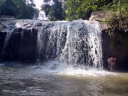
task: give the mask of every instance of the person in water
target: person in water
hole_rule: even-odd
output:
[[[116,58],[112,57],[111,57],[107,59],[108,64],[108,68],[112,71],[115,66],[116,60]]]

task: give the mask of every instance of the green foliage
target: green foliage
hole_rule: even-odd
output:
[[[112,0],[65,0],[65,4],[66,18],[67,20],[82,19],[88,19],[90,16],[92,11],[97,11],[101,10],[103,6],[112,2]]]
[[[119,0],[64,0],[65,2],[65,6],[66,18],[67,20],[82,19],[88,19],[90,16],[91,12],[98,11],[107,11],[112,10],[116,12],[119,10],[119,6],[118,4]],[[121,9],[123,17],[125,14],[125,16],[128,15],[128,0],[120,0],[121,2]]]
[[[118,13],[119,7],[118,2],[120,1],[118,0],[64,0],[63,6],[62,8],[62,4],[57,0],[53,0],[54,2],[54,4],[53,5],[49,5],[49,2],[52,0],[44,0],[46,3],[42,8],[45,12],[47,16],[48,16],[50,20],[63,20],[65,18],[67,20],[84,19],[89,19],[92,12],[99,11],[106,11],[113,10],[113,12],[115,12],[115,15],[117,11]],[[128,14],[128,5],[127,7],[128,3],[128,0],[121,0],[121,8],[122,14],[123,16],[127,16]],[[111,20],[116,18],[110,18],[109,21],[110,23],[110,19]],[[108,21],[107,22],[108,24]]]
[[[118,30],[119,26],[119,2],[118,4],[119,0],[115,0],[114,2],[107,5],[102,8],[103,11],[104,9],[107,14],[107,11],[112,10],[111,12],[111,16],[106,17],[105,19],[105,23],[112,28],[117,28]],[[128,0],[120,0],[121,2],[121,7],[122,21],[122,26],[123,24],[122,28],[124,31],[128,30],[128,5],[127,7],[128,3]]]
[[[62,3],[57,0],[53,0],[54,4],[52,5],[51,6],[48,2],[52,1],[50,0],[45,0],[46,4],[42,5],[42,9],[45,13],[49,20],[53,21],[60,20],[64,20],[65,19],[64,16],[64,12],[62,8]]]
[[[26,0],[0,0],[0,16],[3,15],[8,15],[13,16],[17,18],[24,19],[28,19],[28,18],[32,19],[34,15],[36,12],[36,11],[33,7],[26,3]]]

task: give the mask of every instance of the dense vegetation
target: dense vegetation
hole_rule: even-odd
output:
[[[48,3],[53,0],[44,0],[47,3],[42,6],[42,10],[44,10],[46,14],[49,18],[51,20],[63,20],[65,18],[67,20],[83,19],[88,19],[90,16],[92,11],[95,11],[100,10],[101,7],[112,2],[112,0],[64,0],[64,2],[60,2],[60,0],[54,0],[52,1],[55,3],[51,5]]]
[[[30,5],[26,2],[28,0],[0,0],[0,16],[3,15],[5,15],[14,16],[14,17],[22,19],[22,18],[25,19],[29,19],[27,18],[32,19],[34,15],[36,12],[36,10]]]
[[[120,6],[121,5],[119,9],[119,0],[116,1],[118,2],[111,3],[108,5],[104,7],[104,11],[107,13],[111,13],[111,16],[106,17],[105,20],[106,18],[105,22],[113,28],[119,28],[120,27],[119,24],[121,18],[122,24],[122,29],[127,30],[128,24],[128,5],[127,7],[128,3],[128,0],[120,0],[120,4],[121,2]]]
[[[58,2],[61,0],[57,1],[59,0],[53,0],[54,2],[54,4],[50,5],[48,2],[52,1],[50,0],[45,0],[46,4],[43,5],[42,8],[45,12],[47,16],[48,16],[50,20],[61,20],[65,19],[67,20],[84,19],[89,19],[90,16],[92,12],[102,11],[109,12],[110,12],[111,9],[112,15],[114,15],[115,18],[106,18],[106,21],[108,23],[107,21],[112,21],[109,19],[120,19],[118,18],[119,16],[118,17],[119,13],[118,15],[119,11],[119,0],[64,0],[64,2]],[[121,2],[121,12],[123,17],[126,17],[128,14],[128,0],[120,0]]]
[[[61,0],[44,0],[45,4],[42,5],[42,10],[44,10],[46,14],[46,15],[49,19],[50,20],[54,20],[52,21],[59,20],[67,20],[84,19],[89,19],[90,16],[92,12],[101,11],[105,11],[106,13],[111,11],[113,16],[109,18],[106,18],[106,22],[112,25],[115,25],[116,28],[118,26],[112,23],[117,22],[118,22],[119,16],[118,17],[119,6],[118,4],[119,0],[63,0],[65,2],[60,2]],[[13,16],[17,18],[33,18],[33,16],[37,13],[35,9],[33,7],[34,4],[31,5],[27,3],[28,0],[0,0],[0,16],[3,15],[9,15]],[[121,2],[121,12],[123,17],[122,19],[127,17],[128,13],[128,0],[120,0]],[[50,4],[51,1],[55,2],[52,4]],[[29,0],[31,1],[33,1],[34,0]],[[113,21],[115,22],[110,22]]]
[[[88,19],[90,16],[92,11],[95,11],[100,10],[101,7],[111,2],[111,0],[65,0],[65,6],[66,18],[67,20],[82,19]]]
[[[103,11],[114,10],[115,12],[118,11],[119,6],[118,4],[119,0],[65,0],[65,6],[66,18],[67,20],[82,19],[88,19],[91,13],[92,12],[99,11]],[[128,6],[127,7],[128,3],[128,0],[120,0],[121,2],[121,7],[122,13],[125,13],[125,15],[128,14],[128,10],[127,12]]]

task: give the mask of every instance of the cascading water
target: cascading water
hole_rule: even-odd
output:
[[[37,53],[36,60],[38,64],[44,63],[45,68],[47,67],[48,69],[56,71],[60,70],[64,70],[66,68],[78,68],[83,69],[96,68],[101,69],[103,68],[102,55],[102,43],[100,26],[98,22],[96,21],[77,20],[75,21],[70,22],[64,21],[58,21],[54,22],[50,21],[49,22],[45,21],[33,20],[14,20],[15,26],[16,28],[20,28],[23,30],[29,30],[36,29],[38,30],[37,35],[37,44],[33,46],[37,46],[36,53]],[[24,45],[19,45],[22,47],[24,47]]]
[[[39,40],[37,41],[42,41],[40,44],[41,46],[39,54],[43,59],[47,60],[51,60],[50,62],[46,64],[46,66],[52,69],[54,69],[58,68],[59,70],[63,70],[63,69],[68,67],[69,69],[69,66],[73,68],[87,69],[92,68],[97,68],[101,69],[103,68],[102,55],[102,48],[101,41],[102,43],[101,36],[101,32],[99,23],[95,21],[87,21],[77,20],[79,21],[68,22],[62,21],[64,22],[54,22],[56,23],[50,22],[52,23],[46,24],[43,28],[42,26],[42,31],[39,31],[42,33],[37,33],[43,38],[38,38]],[[50,66],[47,66],[48,65]]]
[[[4,55],[6,50],[6,48],[8,44],[8,42],[14,30],[15,26],[15,24],[11,23],[7,23],[6,26],[7,27],[3,29],[2,32],[7,32],[7,34],[5,38],[3,50],[2,48],[2,55]]]
[[[81,64],[81,65],[97,67],[101,68],[102,66],[102,55],[101,38],[101,32],[99,28],[100,28],[98,22],[94,21],[75,21],[71,23],[67,26],[67,33],[66,42],[63,50],[62,51],[61,58],[63,61],[67,61],[69,63],[77,65]]]

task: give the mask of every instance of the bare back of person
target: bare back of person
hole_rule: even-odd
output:
[[[115,66],[116,60],[116,58],[112,57],[111,57],[107,59],[108,64],[108,68],[112,71]]]

